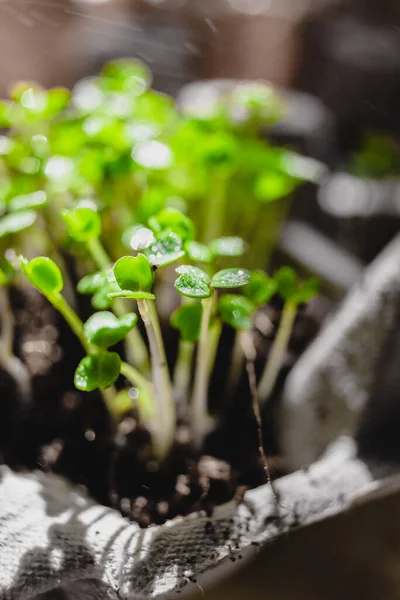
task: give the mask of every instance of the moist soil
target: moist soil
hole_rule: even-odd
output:
[[[239,499],[244,490],[264,483],[264,474],[257,447],[257,431],[251,404],[246,373],[244,369],[230,398],[225,392],[233,335],[231,331],[223,332],[210,390],[210,409],[218,424],[200,452],[194,448],[190,427],[184,422],[179,423],[174,446],[169,457],[161,465],[152,457],[149,433],[141,424],[135,411],[124,413],[116,428],[112,423],[99,392],[79,393],[73,387],[73,373],[84,352],[63,320],[37,291],[28,287],[22,289],[10,288],[10,298],[15,318],[15,354],[25,362],[32,376],[33,398],[29,404],[19,395],[18,388],[8,373],[0,370],[0,461],[16,469],[52,471],[64,475],[75,483],[84,485],[95,499],[120,510],[123,515],[145,527],[197,510],[212,511],[213,507],[235,497]],[[288,371],[318,330],[320,318],[314,302],[299,311],[292,336],[287,359],[281,371],[274,394],[263,413],[263,438],[272,473],[275,478],[285,473],[284,461],[280,458],[275,416],[278,394]],[[279,321],[281,306],[277,300],[258,319],[260,326],[254,333],[259,356],[257,368],[261,370],[273,338],[273,328],[265,330],[266,316],[275,324]],[[176,333],[167,329],[168,360],[173,365],[177,347]],[[90,306],[86,303],[78,308],[84,318],[90,315]],[[122,377],[118,384],[122,388],[125,384]]]

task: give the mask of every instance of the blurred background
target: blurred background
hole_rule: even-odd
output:
[[[294,147],[326,164],[330,170],[319,189],[301,188],[292,206],[294,225],[283,232],[281,248],[330,280],[341,296],[362,265],[370,261],[396,232],[400,223],[400,190],[397,180],[400,169],[400,151],[397,141],[400,125],[398,102],[400,94],[400,3],[396,0],[157,0],[0,0],[0,94],[5,95],[13,82],[23,79],[35,80],[47,86],[59,85],[72,86],[78,78],[97,73],[106,60],[118,57],[134,56],[143,60],[154,73],[154,88],[177,97],[183,86],[200,79],[226,78],[241,79],[267,79],[279,87],[287,103],[287,118],[271,132],[277,141]],[[333,254],[334,268],[318,257],[316,249]],[[304,230],[303,223],[328,239],[321,240],[314,231]],[[306,249],[300,240],[306,233],[309,241]],[[322,244],[328,240],[336,245]]]
[[[205,79],[267,79],[277,86],[287,103],[286,118],[272,129],[272,138],[322,162],[327,171],[319,185],[307,184],[296,193],[289,218],[282,232],[279,251],[321,276],[340,299],[364,268],[400,229],[400,0],[81,0],[0,0],[0,95],[5,97],[10,86],[18,80],[35,80],[46,86],[72,86],[79,78],[97,73],[108,59],[130,56],[142,59],[154,74],[154,87],[188,103],[199,94],[194,82]],[[209,599],[239,598],[246,593],[250,600],[267,597],[277,599],[394,599],[400,596],[400,586],[390,556],[399,540],[388,521],[379,525],[372,511],[359,514],[351,537],[346,535],[346,519],[342,517],[319,528],[317,532],[301,532],[288,554],[283,543],[261,552],[254,563],[208,594]],[[347,568],[346,556],[352,555],[352,568]]]

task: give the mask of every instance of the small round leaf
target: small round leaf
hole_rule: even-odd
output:
[[[166,234],[146,248],[144,252],[152,265],[158,267],[170,264],[178,260],[186,254],[182,249],[182,241],[175,233],[171,232]]]
[[[194,226],[192,220],[177,209],[173,208],[165,208],[155,216],[149,219],[149,225],[153,230],[157,237],[171,232],[176,234],[182,241],[182,243],[193,240],[194,236]]]
[[[192,298],[202,299],[207,298],[211,295],[210,284],[210,279],[208,275],[198,267],[186,265],[177,268],[176,272],[180,275],[175,282],[175,288],[181,295]]]
[[[219,256],[238,257],[243,255],[246,249],[245,242],[239,237],[234,236],[232,237],[221,237],[216,239],[211,242],[209,246],[211,253],[215,256]]]
[[[296,272],[290,267],[285,266],[279,269],[274,275],[274,279],[277,284],[278,292],[284,300],[291,300],[298,288],[298,278]]]
[[[35,211],[29,210],[8,214],[0,219],[0,238],[10,235],[18,233],[30,227],[35,221],[37,216]]]
[[[94,314],[87,320],[84,326],[84,334],[89,343],[104,349],[114,345],[121,341],[129,331],[133,329],[137,322],[137,315],[133,313],[129,313],[119,318],[109,311],[102,311]]]
[[[84,206],[86,207],[79,207],[66,211],[63,216],[65,222],[67,226],[68,234],[75,240],[81,242],[85,242],[99,237],[101,232],[101,220],[99,214],[91,208]]]
[[[150,263],[146,256],[142,254],[138,254],[136,257],[126,256],[119,259],[114,266],[114,274],[116,281],[122,290],[127,290],[133,292],[150,292],[153,285],[154,277],[153,271]]]
[[[87,356],[81,360],[75,372],[74,381],[76,388],[82,391],[90,392],[97,388],[104,390],[112,386],[117,379],[120,373],[121,364],[121,360],[118,354],[113,352],[107,352]]]
[[[265,272],[258,270],[252,271],[249,282],[243,289],[243,293],[258,306],[260,306],[268,302],[277,291],[278,287],[277,282],[272,278],[268,276]]]
[[[255,183],[254,190],[255,196],[261,201],[266,203],[273,202],[286,197],[290,195],[296,187],[297,181],[288,175],[278,171],[273,171],[271,170],[259,176]]]
[[[313,277],[301,283],[298,289],[294,294],[291,299],[291,300],[297,304],[299,304],[307,302],[318,294],[320,287],[320,282],[318,278]]]
[[[199,339],[202,314],[203,309],[201,303],[197,302],[189,304],[185,304],[181,306],[172,314],[170,322],[173,327],[179,330],[180,334],[182,340],[188,342],[195,342]]]
[[[244,296],[228,294],[221,297],[219,301],[219,311],[223,321],[232,327],[237,330],[247,330],[251,328],[252,320],[252,316],[257,306],[250,300]]]
[[[216,273],[213,277],[211,281],[211,287],[216,288],[233,288],[240,287],[245,285],[249,282],[251,274],[249,270],[245,269],[235,268],[230,268],[228,269],[224,269]]]
[[[20,257],[20,263],[25,274],[34,287],[35,287],[45,295],[50,296],[57,294],[63,289],[63,280],[61,271],[54,261],[47,257],[37,257],[29,261],[22,257]]]
[[[10,211],[17,211],[33,209],[39,208],[43,206],[47,203],[47,194],[42,190],[38,191],[13,197],[10,201],[9,206]]]
[[[93,294],[100,288],[106,285],[107,281],[107,271],[99,271],[85,276],[77,283],[77,291],[82,294]]]
[[[128,290],[120,290],[108,293],[107,297],[111,300],[117,298],[122,298],[138,300],[143,299],[151,299],[151,300],[155,299],[154,294],[146,292],[139,291],[135,292]]]
[[[213,255],[209,248],[204,244],[198,243],[200,242],[191,241],[186,244],[185,249],[189,259],[195,262],[206,263],[211,263],[213,259]]]

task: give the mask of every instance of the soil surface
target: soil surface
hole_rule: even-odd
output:
[[[151,454],[149,433],[140,423],[134,410],[123,415],[117,427],[113,426],[100,394],[96,392],[82,394],[73,388],[73,373],[83,354],[82,348],[66,324],[39,293],[28,287],[21,290],[11,289],[10,296],[16,322],[15,352],[26,364],[32,376],[33,400],[29,405],[19,395],[17,386],[7,372],[0,370],[0,462],[5,462],[14,468],[51,470],[64,475],[74,482],[85,486],[96,500],[119,509],[122,514],[144,526],[198,510],[211,511],[214,506],[240,496],[246,488],[264,483],[264,475],[257,447],[257,434],[245,369],[241,374],[233,394],[226,394],[226,383],[233,337],[231,330],[223,332],[218,354],[218,365],[212,377],[210,393],[210,409],[216,418],[217,427],[206,441],[201,453],[194,449],[190,428],[183,422],[179,423],[174,447],[169,458],[159,465]],[[299,311],[291,341],[287,359],[281,371],[274,395],[263,413],[263,433],[265,448],[274,477],[284,474],[285,468],[279,453],[275,414],[278,393],[289,369],[317,332],[319,325],[315,303]],[[259,356],[257,369],[261,370],[273,338],[274,328],[270,325],[279,322],[281,306],[276,302],[256,316],[255,325],[255,339]],[[168,332],[168,361],[173,364],[178,343],[174,333]],[[85,319],[90,313],[90,305],[84,304],[78,308]],[[122,377],[118,383],[122,388],[125,384]]]

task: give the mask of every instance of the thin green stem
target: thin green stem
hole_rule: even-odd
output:
[[[192,364],[194,352],[194,343],[181,340],[180,339],[178,349],[178,354],[174,369],[173,387],[175,403],[182,413],[187,409],[189,395],[189,391],[192,371]]]
[[[262,404],[266,403],[272,392],[282,364],[282,359],[288,345],[297,311],[297,307],[295,303],[287,301],[284,306],[277,333],[270,352],[261,378],[258,387],[258,391],[260,398]]]
[[[121,365],[121,374],[135,387],[139,389],[144,388],[149,388],[151,384],[137,369],[122,360]]]
[[[216,173],[212,179],[209,201],[204,203],[205,208],[206,210],[204,222],[205,222],[205,227],[202,241],[208,243],[222,234],[226,210],[227,192],[227,176],[224,174]]]
[[[25,364],[13,353],[14,337],[14,318],[9,299],[8,291],[4,286],[0,285],[0,304],[1,324],[0,347],[0,363],[7,372],[13,377],[20,392],[21,401],[24,403],[30,402],[32,398],[32,393],[31,376]]]
[[[209,329],[210,321],[216,296],[215,290],[212,296],[202,301],[203,309],[197,355],[194,385],[191,410],[191,419],[192,427],[195,437],[195,444],[200,447],[208,430],[208,413],[207,409],[208,391],[210,372],[208,356],[209,346]]]
[[[84,336],[84,326],[82,321],[61,294],[55,294],[48,297],[49,300],[65,319],[81,343],[87,354],[93,353],[93,348]]]
[[[262,421],[259,395],[257,387],[255,366],[256,352],[252,335],[247,331],[243,331],[240,336],[240,340],[245,358],[252,403],[252,407],[257,426],[258,448],[259,453],[265,476],[266,482],[270,484],[277,507],[280,506],[279,501],[279,497],[275,489],[271,475],[267,458],[264,450],[262,428]]]
[[[87,243],[87,247],[92,258],[96,265],[101,269],[108,269],[113,262],[106,252],[104,247],[98,238],[91,238]]]
[[[215,319],[209,330],[208,345],[208,366],[209,376],[211,377],[215,362],[215,360],[222,331],[222,324],[219,319]]]
[[[134,327],[127,335],[125,339],[127,355],[128,361],[136,366],[145,373],[149,372],[149,357],[146,345],[138,329]],[[101,242],[97,237],[88,241],[87,246],[89,252],[93,260],[98,267],[103,270],[108,269],[113,262],[107,253]],[[116,299],[113,303],[113,310],[118,317],[121,317],[130,311],[129,303],[121,299]]]
[[[69,305],[65,299],[61,294],[55,294],[48,297],[48,299],[64,318],[67,322],[81,343],[87,354],[92,354],[97,350],[87,341],[84,335],[84,327],[83,323],[76,313]],[[111,416],[114,416],[114,409],[116,392],[113,386],[105,390],[100,390],[102,396]]]
[[[228,396],[232,396],[240,380],[242,374],[245,361],[245,355],[243,350],[242,343],[243,331],[235,331],[235,337],[234,342],[232,350],[230,367],[227,382],[227,392]]]
[[[154,394],[157,407],[157,426],[154,431],[155,445],[161,457],[165,457],[173,443],[176,422],[175,409],[172,396],[172,389],[161,331],[153,300],[138,300],[138,309],[145,326],[149,342],[152,366],[152,370],[154,385]]]

